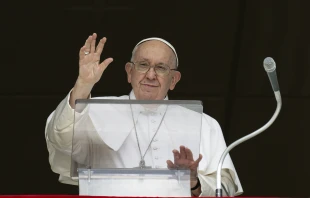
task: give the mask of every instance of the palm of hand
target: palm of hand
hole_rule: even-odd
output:
[[[167,160],[167,165],[169,169],[190,169],[193,173],[197,172],[198,165],[202,158],[202,155],[200,154],[198,159],[196,160],[194,160],[193,155],[190,149],[183,146],[180,146],[180,153],[178,150],[174,150],[172,151],[174,156],[174,162],[170,161],[172,160]]]
[[[196,170],[197,168],[197,167],[194,160],[192,160],[184,158],[175,158],[174,161],[174,163],[178,168],[183,169],[187,169],[187,168],[191,170]]]
[[[107,67],[113,60],[114,59],[110,58],[105,59],[101,64],[100,61],[100,57],[107,39],[105,37],[101,39],[96,48],[96,41],[97,35],[94,33],[93,35],[89,36],[84,45],[80,50],[79,57],[79,76],[78,78],[80,82],[87,84],[93,84],[97,83],[100,79],[102,75],[102,74]]]
[[[92,54],[92,53],[90,54],[85,56],[84,58],[80,59],[79,78],[84,79],[82,80],[86,83],[97,83],[100,79],[103,72],[103,71],[100,70],[99,63],[99,58],[97,54]]]

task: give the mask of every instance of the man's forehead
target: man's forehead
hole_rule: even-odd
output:
[[[146,41],[142,43],[141,42],[138,46],[137,44],[137,47],[141,48],[145,46],[158,46],[163,47],[167,49],[170,49],[172,52],[172,50],[169,46],[164,43],[160,41],[154,40],[148,40],[150,41]]]
[[[135,50],[139,47],[139,48],[145,46],[149,46],[153,44],[155,45],[157,44],[161,44],[161,43],[170,48],[174,54],[176,58],[176,64],[178,67],[178,59],[176,51],[174,47],[167,41],[163,39],[155,37],[151,37],[153,38],[148,38],[143,40],[136,44],[135,49],[134,47],[133,54]]]
[[[155,51],[160,52],[164,52],[164,54],[169,55],[174,57],[174,53],[172,49],[168,46],[165,44],[159,41],[150,40],[152,41],[147,41],[142,43],[136,47],[136,53],[139,52],[139,54],[149,53],[153,53]]]

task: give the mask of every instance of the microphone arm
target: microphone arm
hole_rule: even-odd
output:
[[[217,170],[217,176],[216,178],[217,182],[216,184],[217,188],[215,194],[216,197],[222,197],[221,177],[221,171],[223,163],[224,160],[226,156],[233,148],[247,140],[248,140],[256,136],[264,131],[274,122],[278,115],[280,111],[282,104],[281,95],[279,90],[274,92],[277,103],[277,107],[275,112],[271,118],[264,126],[257,130],[237,140],[227,147],[223,153],[220,159]]]

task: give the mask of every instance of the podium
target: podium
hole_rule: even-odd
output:
[[[178,166],[168,167],[167,159],[174,163],[174,158],[173,149],[180,150],[180,146],[184,146],[190,149],[194,160],[199,157],[200,149],[200,143],[201,123],[203,110],[201,101],[190,101],[164,100],[156,101],[152,100],[98,99],[90,99],[86,100],[77,100],[76,104],[74,120],[74,132],[72,144],[71,177],[79,180],[79,194],[84,195],[107,196],[147,196],[151,197],[166,196],[191,196],[190,187],[190,170]]]

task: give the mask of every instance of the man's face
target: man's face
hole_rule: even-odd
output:
[[[160,100],[164,99],[167,94],[168,90],[173,90],[177,82],[180,80],[181,76],[180,72],[171,70],[168,75],[164,76],[160,76],[156,74],[154,68],[150,68],[150,70],[146,73],[137,72],[132,63],[127,63],[125,66],[128,78],[128,82],[131,83],[136,99],[141,100]],[[145,62],[152,66],[165,64],[171,68],[169,69],[175,69],[176,67],[175,56],[172,50],[164,43],[160,41],[152,40],[154,41],[148,41],[141,44],[137,48],[132,61],[135,63]]]

